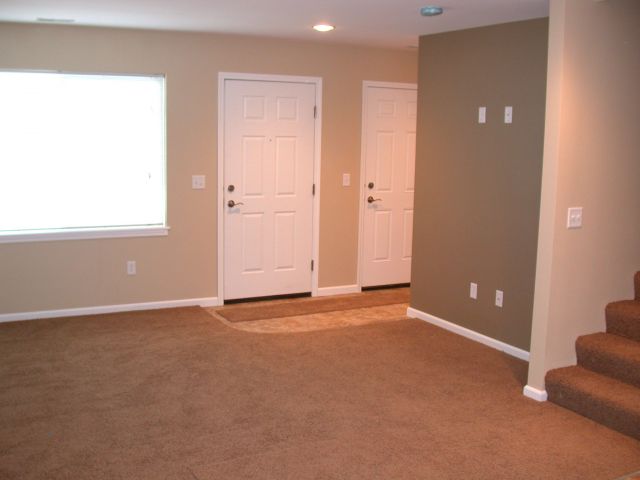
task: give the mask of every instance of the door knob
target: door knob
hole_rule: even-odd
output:
[[[373,198],[373,196],[369,196],[367,199],[368,204],[369,203],[373,203],[377,201],[381,201],[383,199],[377,198]]]
[[[237,202],[237,203],[233,200],[229,200],[227,204],[229,208],[232,208],[241,205],[245,205],[241,202]]]

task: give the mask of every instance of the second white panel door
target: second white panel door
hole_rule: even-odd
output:
[[[311,270],[313,226],[314,117],[315,85],[306,83],[235,80],[226,80],[225,84],[224,113],[224,299],[235,299],[307,292],[311,290]]]
[[[414,187],[417,95],[415,88],[391,88],[367,86],[365,91],[364,138],[364,223],[363,227],[361,283],[363,287],[406,283],[410,283],[411,267]]]

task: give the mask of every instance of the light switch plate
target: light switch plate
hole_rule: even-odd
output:
[[[482,124],[486,123],[486,107],[484,106],[480,106],[478,112],[478,123]]]
[[[503,304],[503,299],[504,295],[503,291],[499,290],[496,290],[495,301],[495,305],[498,307],[502,308]]]
[[[470,292],[469,294],[471,299],[477,299],[477,289],[478,287],[476,283],[471,282],[470,285]]]
[[[192,189],[204,189],[206,184],[206,182],[205,175],[192,175]]]
[[[346,187],[350,186],[350,174],[348,173],[344,173],[342,177],[342,185]]]
[[[567,224],[567,229],[576,229],[582,227],[582,207],[568,207]]]
[[[504,117],[504,123],[507,124],[511,124],[513,120],[513,107],[511,106],[505,106]]]
[[[130,275],[136,275],[137,271],[136,261],[132,260],[128,260],[130,261],[127,261],[127,274]]]

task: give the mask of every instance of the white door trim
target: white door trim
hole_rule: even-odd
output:
[[[364,210],[366,206],[364,198],[365,190],[365,172],[366,148],[366,138],[365,134],[367,130],[367,93],[369,88],[387,88],[407,90],[417,90],[417,84],[411,83],[399,83],[371,81],[363,81],[362,98],[361,142],[361,146],[359,200],[359,222],[357,280],[358,287],[362,290],[362,271],[364,263],[363,254],[364,256]]]
[[[218,79],[218,87],[217,168],[217,259],[217,297],[220,303],[224,303],[224,171],[224,116],[225,80],[261,81],[282,82],[312,84],[316,86],[315,90],[316,94],[315,101],[317,109],[314,136],[314,156],[313,181],[315,185],[315,194],[313,198],[312,255],[314,266],[312,273],[312,296],[318,296],[319,246],[320,186],[321,158],[322,107],[322,78],[318,77],[258,74],[226,72],[219,72]]]

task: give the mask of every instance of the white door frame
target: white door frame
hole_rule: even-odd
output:
[[[360,175],[359,202],[359,230],[358,253],[357,282],[358,288],[362,290],[362,270],[364,267],[364,211],[366,207],[364,197],[365,195],[366,153],[367,112],[367,94],[369,88],[386,88],[408,90],[417,90],[417,84],[411,83],[379,82],[377,81],[363,81],[362,98],[361,143]]]
[[[312,296],[318,295],[319,247],[319,234],[321,151],[322,111],[322,78],[316,77],[258,74],[223,72],[219,72],[218,79],[218,124],[217,133],[218,137],[217,162],[217,270],[217,297],[220,304],[224,302],[224,185],[224,163],[225,87],[226,80],[242,80],[249,81],[301,83],[316,85],[315,93],[316,116],[314,136],[313,181],[315,185],[315,193],[313,197],[312,258],[314,262],[314,268],[312,272]]]

